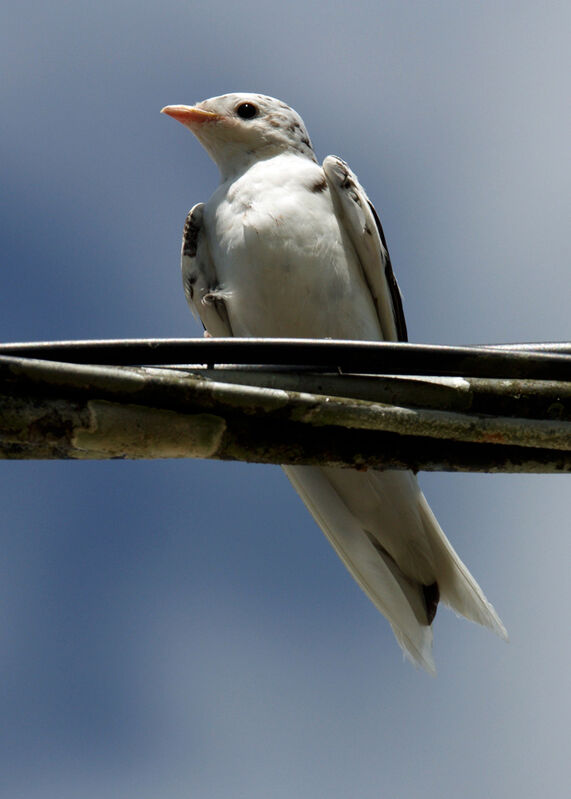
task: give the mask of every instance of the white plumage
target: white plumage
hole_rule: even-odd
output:
[[[168,106],[163,111],[189,127],[221,169],[221,183],[208,202],[194,206],[186,219],[182,257],[183,281],[188,302],[212,336],[296,337],[371,340],[406,340],[406,329],[401,301],[379,219],[355,175],[341,159],[330,155],[319,167],[303,122],[297,113],[280,101],[263,95],[240,93],[215,97],[193,106]],[[387,619],[407,656],[433,673],[431,625],[439,599],[458,613],[507,637],[500,619],[444,535],[411,472],[352,471],[329,468],[287,466],[285,472],[354,578]]]

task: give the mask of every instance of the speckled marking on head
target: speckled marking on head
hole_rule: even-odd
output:
[[[291,119],[291,114],[296,112],[285,104],[280,102],[277,106],[284,111],[272,111],[263,115],[268,124],[275,129],[282,128],[289,133],[294,140],[294,147],[305,155],[311,155],[314,160],[316,160],[314,155],[313,148],[310,138],[301,121]]]

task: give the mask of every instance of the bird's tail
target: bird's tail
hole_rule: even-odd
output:
[[[508,637],[499,618],[479,587],[446,538],[412,474],[405,472],[355,472],[314,467],[283,467],[287,475],[319,525],[354,578],[381,613],[386,616],[403,651],[411,660],[433,674],[435,669],[432,653],[432,622],[439,598],[456,612],[493,630],[503,637]]]

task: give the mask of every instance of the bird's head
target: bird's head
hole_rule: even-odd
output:
[[[224,179],[242,171],[255,161],[266,159],[285,152],[299,153],[315,161],[315,157],[310,139],[302,119],[294,110],[281,101],[265,95],[249,93],[232,93],[208,99],[193,106],[177,105],[167,106],[161,111],[179,121],[191,130],[218,166]]]

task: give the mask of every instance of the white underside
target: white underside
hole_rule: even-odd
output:
[[[329,192],[312,192],[307,188],[324,179],[322,168],[307,159],[289,155],[254,164],[242,178],[229,185],[223,183],[205,207],[205,224],[220,285],[227,298],[226,304],[234,336],[334,338],[379,340],[380,328],[374,306],[359,263],[346,234],[341,228],[333,211]]]

